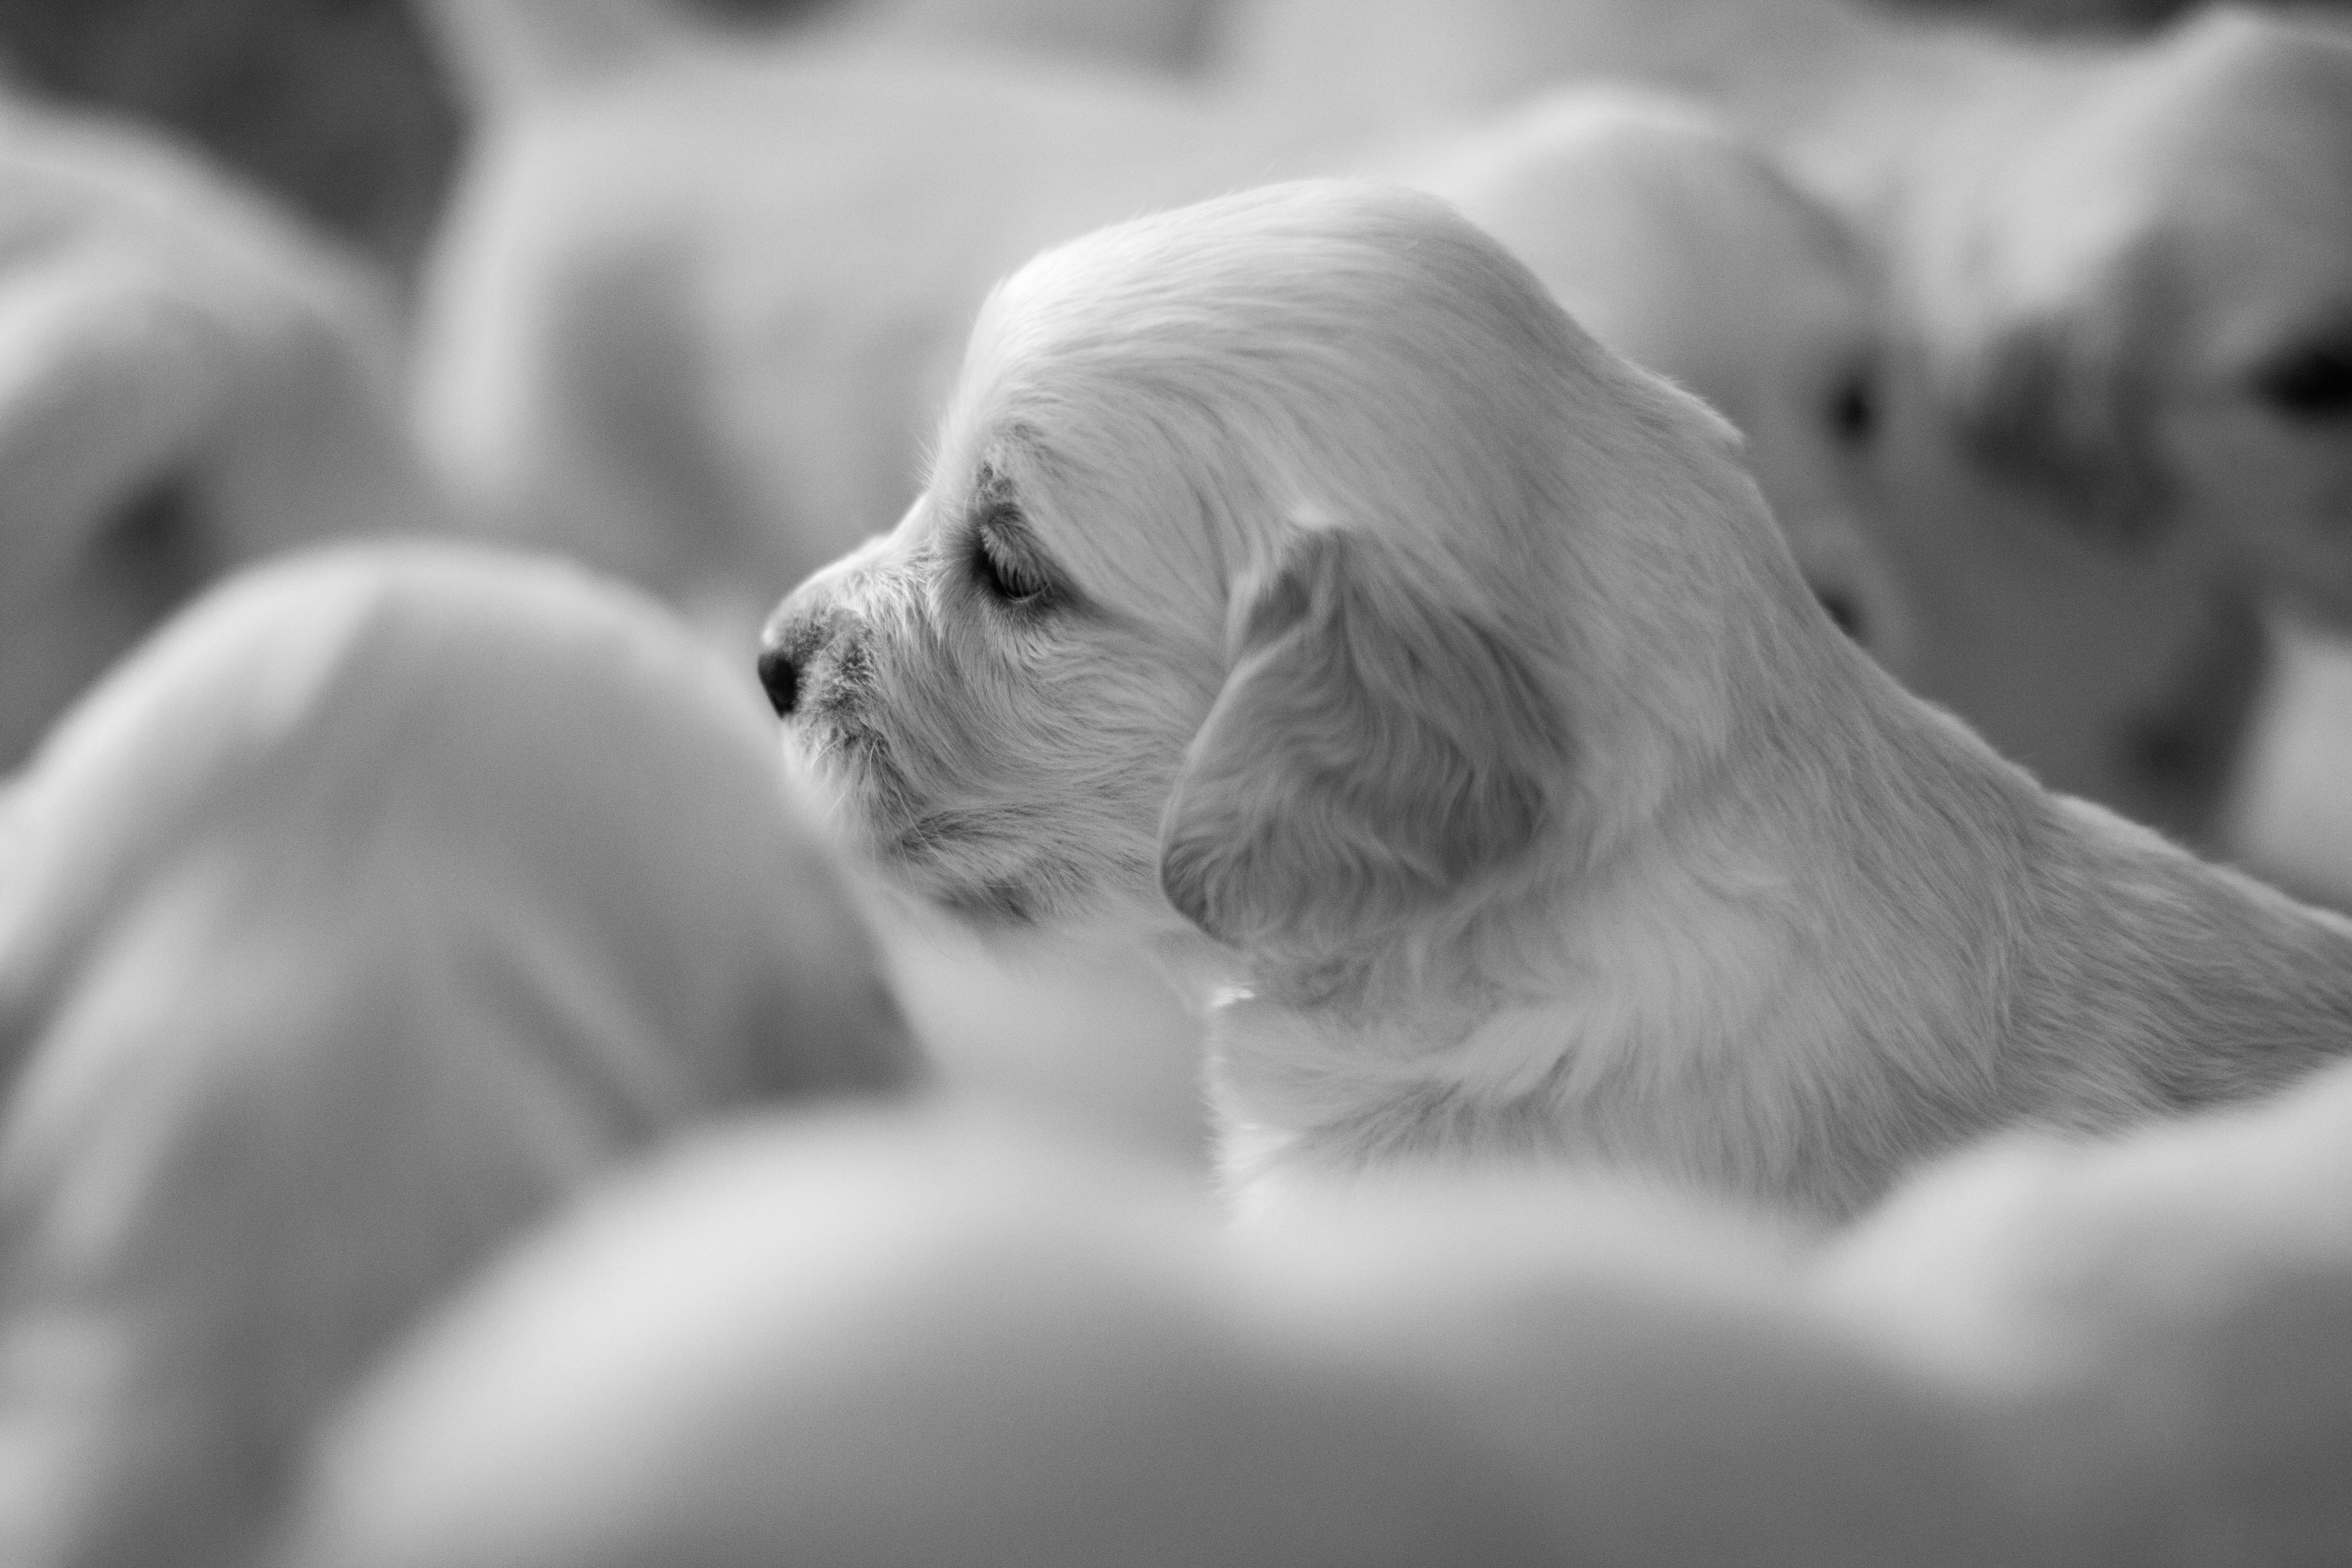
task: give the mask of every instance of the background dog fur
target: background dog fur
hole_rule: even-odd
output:
[[[407,438],[398,382],[403,364],[385,286],[358,263],[186,153],[124,128],[35,108],[12,97],[0,104],[0,768],[19,763],[43,728],[113,659],[186,596],[226,568],[310,539],[444,526],[446,510]]]
[[[274,566],[195,607],[77,710],[5,802],[9,874],[0,901],[0,1029],[8,1089],[0,1147],[0,1556],[25,1568],[246,1562],[244,1535],[274,1503],[289,1451],[333,1394],[407,1321],[521,1226],[628,1152],[721,1108],[784,1096],[903,1086],[917,1068],[856,912],[817,842],[783,795],[768,727],[736,679],[653,605],[569,569],[450,551],[374,551]]]
[[[1845,1213],[1937,1148],[2008,1121],[2102,1126],[2263,1089],[2352,1046],[2352,927],[2191,858],[2093,806],[2053,797],[1853,651],[1809,599],[1719,418],[1586,339],[1499,248],[1438,204],[1349,185],[1276,188],[1110,229],[1043,256],[999,289],[978,322],[929,488],[897,530],[803,585],[772,624],[765,671],[867,850],[904,883],[979,924],[1118,931],[1167,945],[1223,994],[1212,1032],[1228,1173],[1242,1188],[1398,1159],[1611,1159],[1800,1208]]]

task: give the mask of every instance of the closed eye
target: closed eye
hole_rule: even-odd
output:
[[[1054,584],[1029,555],[1021,536],[1021,520],[1016,507],[1000,500],[988,506],[971,531],[971,558],[975,576],[991,596],[1009,606],[1041,607],[1052,595]]]

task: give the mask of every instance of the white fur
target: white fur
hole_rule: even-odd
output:
[[[2352,1073],[2339,1068],[2276,1100],[2086,1145],[2035,1137],[2006,1141],[1923,1175],[1830,1250],[1817,1284],[1824,1298],[1882,1341],[1974,1401],[2009,1430],[2008,1462],[2055,1529],[2049,1539],[2066,1559],[2145,1563],[2327,1562],[2352,1532],[2352,1500],[2342,1480],[2352,1443]]]
[[[311,538],[442,526],[442,506],[405,439],[395,385],[400,368],[384,282],[190,155],[138,132],[0,98],[0,769],[16,765],[46,725],[121,651],[214,574]]]
[[[377,548],[285,563],[236,582],[175,623],[69,717],[5,804],[15,847],[0,904],[0,1063],[8,1082],[0,1163],[0,1559],[24,1568],[243,1562],[241,1536],[272,1503],[290,1444],[362,1363],[495,1245],[621,1154],[714,1110],[785,1094],[887,1086],[909,1076],[908,1047],[855,910],[783,788],[758,705],[688,633],[648,603],[562,567],[446,550]]]
[[[1749,465],[1809,583],[1882,664],[1906,680],[1916,659],[1916,615],[1888,545],[1897,528],[1877,472],[1881,427],[1900,369],[1883,321],[1880,279],[1856,237],[1827,205],[1799,191],[1766,156],[1691,100],[1650,91],[1590,87],[1550,93],[1453,139],[1403,168],[1408,179],[1448,199],[1523,259],[1580,325],[1618,353],[1697,394],[1741,430]]]
[[[1438,203],[1380,186],[1318,184],[1263,191],[1111,228],[1041,256],[995,293],[977,324],[929,489],[896,531],[803,584],[770,626],[771,676],[791,667],[795,731],[835,782],[854,832],[898,880],[982,925],[1114,931],[1160,944],[1219,1005],[1213,1073],[1234,1184],[1264,1195],[1290,1175],[1414,1158],[1617,1162],[1816,1213],[1849,1211],[1923,1155],[2007,1121],[2106,1126],[2270,1086],[2352,1047],[2352,927],[2194,859],[2093,806],[2047,795],[1951,720],[1909,697],[1834,632],[1802,584],[1720,418],[1584,337],[1520,265]]]
[[[421,1568],[609,1561],[690,1568],[756,1563],[1343,1568],[1542,1563],[2005,1564],[2026,1560],[1979,1423],[1952,1396],[1801,1299],[1793,1265],[1771,1236],[1665,1201],[1555,1183],[1409,1184],[1372,1203],[1244,1237],[1217,1234],[1197,1192],[1015,1126],[796,1118],[748,1128],[666,1161],[520,1252],[388,1363],[329,1428],[276,1568]]]
[[[749,1128],[668,1161],[520,1252],[384,1369],[322,1436],[313,1479],[273,1563],[290,1568],[625,1562],[687,1568],[756,1563],[969,1564],[975,1568],[1404,1568],[1440,1561],[1486,1568],[1548,1560],[1547,1542],[1517,1478],[1497,1475],[1484,1447],[1389,1368],[1348,1362],[1255,1303],[1226,1258],[1196,1187],[1069,1150],[1023,1128],[804,1120]]]

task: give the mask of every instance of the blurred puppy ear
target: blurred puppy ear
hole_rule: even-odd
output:
[[[2149,393],[2128,349],[2127,303],[2115,289],[2085,290],[2069,307],[2010,324],[1996,333],[1964,368],[1957,386],[1960,428],[1969,451],[1991,470],[2051,498],[2087,539],[2122,552],[2158,543],[2166,531],[2165,500],[2148,408]]]
[[[1356,942],[1528,851],[1548,816],[1548,778],[1565,749],[1562,721],[1532,668],[1480,615],[1441,605],[1375,542],[1320,527],[1296,530],[1270,573],[1236,600],[1234,658],[1225,685],[1190,749],[1161,824],[1161,887],[1174,907],[1210,935],[1233,945],[1328,952]]]

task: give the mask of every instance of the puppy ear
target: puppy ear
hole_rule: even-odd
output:
[[[2083,310],[2049,314],[2011,325],[1996,335],[1967,367],[1958,384],[1959,425],[1969,450],[1990,469],[2051,497],[2086,537],[2120,552],[2154,545],[2165,532],[2164,499],[2147,404],[2148,395],[2131,360],[2118,302],[2108,300]]]
[[[1209,934],[1233,945],[1323,953],[1342,950],[1527,852],[1546,822],[1549,778],[1565,751],[1564,726],[1535,672],[1494,627],[1437,603],[1373,542],[1319,527],[1296,531],[1271,573],[1238,603],[1236,656],[1226,683],[1190,750],[1161,825],[1161,886],[1173,906]]]

